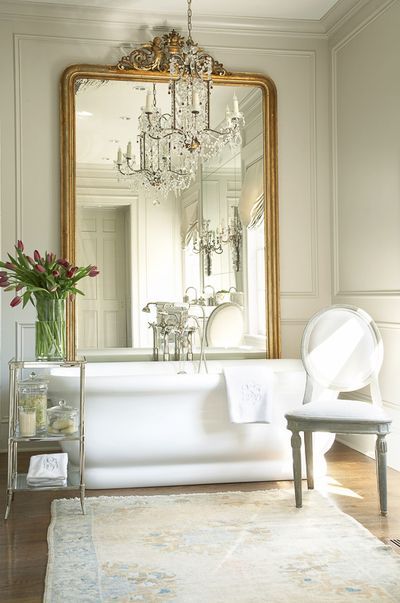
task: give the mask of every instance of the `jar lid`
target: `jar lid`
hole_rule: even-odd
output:
[[[36,391],[39,389],[46,389],[49,382],[49,380],[38,376],[33,372],[31,372],[28,378],[18,381],[17,384],[19,389],[28,391],[33,390],[31,391]]]
[[[65,400],[60,400],[57,405],[47,409],[48,414],[49,413],[55,412],[63,412],[74,413],[78,413],[78,409],[75,408],[71,406],[69,406]]]

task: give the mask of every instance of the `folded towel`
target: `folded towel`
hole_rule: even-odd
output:
[[[234,423],[270,423],[272,419],[273,375],[271,371],[262,366],[253,367],[245,366],[224,367],[230,419]]]
[[[27,477],[27,485],[37,487],[65,486],[67,482],[68,453],[55,453],[53,454],[49,454],[35,455],[31,457]]]

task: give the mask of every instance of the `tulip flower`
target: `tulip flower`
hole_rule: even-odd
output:
[[[22,302],[22,298],[20,296],[16,296],[11,300],[10,305],[12,307],[14,307],[18,305]]]
[[[54,270],[53,269],[52,274],[55,278],[58,278],[60,276],[60,272],[58,270]]]
[[[20,284],[18,284],[15,288],[16,291],[21,291],[24,287],[24,285]]]
[[[9,262],[5,262],[4,266],[10,270],[14,270],[13,271],[17,270],[17,266],[13,263]]]
[[[41,273],[46,273],[46,269],[41,265],[40,264],[36,264],[35,266],[35,270],[36,270]]]
[[[70,264],[67,260],[63,259],[58,259],[56,263],[62,266],[68,270],[70,268]]]
[[[26,258],[31,265],[33,266],[37,265],[36,264],[35,260],[31,257],[30,256],[26,256]]]
[[[24,245],[22,241],[20,240],[18,240],[17,243],[16,248],[19,250],[23,252],[24,250]]]
[[[0,271],[0,279],[3,278],[7,277],[8,275],[9,274],[5,271]]]
[[[8,287],[10,283],[8,280],[1,280],[0,283],[0,287],[3,288]]]
[[[77,267],[72,267],[67,271],[66,275],[68,278],[72,278],[76,273],[78,269]]]
[[[39,251],[37,250],[35,250],[34,253],[34,258],[36,262],[40,261],[42,259]]]
[[[94,277],[98,275],[100,271],[98,270],[96,266],[93,266],[89,272],[88,275],[90,277]]]
[[[46,254],[46,262],[50,264],[54,262],[56,258],[56,255],[53,253],[51,252]]]

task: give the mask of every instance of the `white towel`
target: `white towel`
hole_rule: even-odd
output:
[[[53,454],[49,454],[35,455],[31,457],[27,477],[27,485],[37,487],[66,486],[67,482],[68,453],[55,453]]]
[[[224,367],[230,419],[232,423],[270,423],[272,419],[273,385],[274,375],[271,371],[262,366],[254,367],[244,366]]]

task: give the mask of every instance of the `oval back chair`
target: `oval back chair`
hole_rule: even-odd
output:
[[[292,431],[293,468],[296,506],[302,507],[301,470],[301,444],[300,431],[304,432],[307,481],[309,490],[314,487],[312,456],[312,432],[327,432],[345,434],[376,434],[376,456],[381,514],[387,515],[386,455],[387,449],[385,437],[389,431],[391,420],[383,410],[378,380],[378,376],[383,360],[383,347],[380,334],[373,320],[365,311],[351,305],[334,305],[320,311],[311,318],[304,331],[301,348],[303,365],[306,371],[306,387],[302,407],[293,410],[285,415],[288,429]],[[355,391],[370,385],[372,404],[366,401],[351,399],[337,399],[337,393]],[[318,400],[319,394],[325,390],[331,390],[334,394],[331,400]]]

